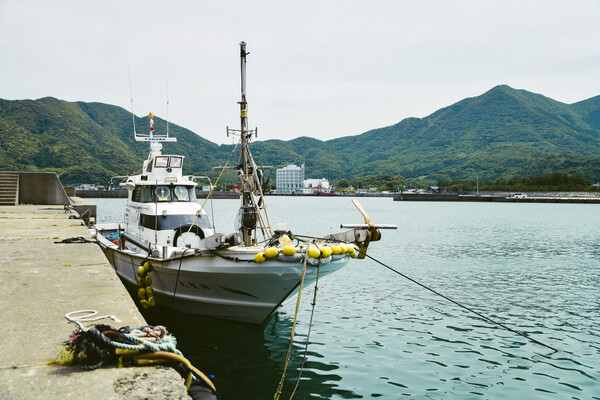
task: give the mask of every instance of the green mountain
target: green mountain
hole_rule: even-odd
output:
[[[119,107],[98,103],[68,102],[50,98],[43,98],[38,100],[9,101],[0,99],[0,170],[57,171],[64,183],[85,182],[106,183],[111,176],[127,175],[139,170],[148,152],[148,144],[134,141],[131,113]],[[219,146],[198,136],[189,130],[170,124],[169,131],[178,138],[178,142],[169,144],[169,151],[186,155],[187,172],[196,173],[209,170],[214,165],[218,165],[221,161]],[[139,131],[145,131],[149,125],[148,117],[136,118],[136,126]],[[156,131],[162,132],[166,131],[166,122],[160,118],[154,117]]]
[[[263,165],[284,166],[290,163],[306,163],[306,177],[325,177],[331,180],[380,175],[401,175],[408,178],[459,179],[478,177],[485,180],[515,176],[534,176],[557,172],[581,175],[595,181],[600,180],[600,96],[572,104],[565,104],[538,94],[501,85],[477,97],[468,98],[423,118],[407,118],[394,125],[369,131],[363,134],[324,141],[306,137],[285,141],[278,140],[258,141],[251,144],[256,159]],[[58,172],[65,183],[84,182],[106,182],[111,175],[127,175],[139,170],[147,152],[147,144],[134,142],[130,112],[118,107],[99,103],[67,102],[51,98],[36,100],[0,101],[0,170],[38,170]],[[233,147],[229,145],[218,145],[204,139],[186,129],[171,123],[168,130],[179,139],[177,143],[168,144],[168,152],[186,155],[185,173],[217,175],[211,167],[225,163]],[[148,128],[148,118],[135,118],[138,132]],[[163,133],[166,129],[165,120],[154,117],[156,130]],[[222,179],[233,182],[236,176],[230,172]]]
[[[308,173],[327,171],[335,177],[351,178],[357,176],[387,174],[408,177],[429,177],[435,179],[458,179],[478,176],[484,179],[494,179],[499,177],[544,175],[551,172],[579,174],[597,181],[600,177],[600,96],[570,105],[536,94],[502,85],[494,88],[480,96],[463,100],[421,119],[408,118],[394,125],[370,131],[357,136],[344,137],[323,142],[310,142],[310,146],[296,145],[307,138],[296,139],[282,144],[288,150],[297,152],[299,160],[305,160]],[[255,144],[255,149],[271,144],[267,141]]]

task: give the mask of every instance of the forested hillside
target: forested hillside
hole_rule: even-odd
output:
[[[252,142],[251,146],[254,154],[260,164],[281,167],[289,163],[306,164],[306,177],[323,178],[334,180],[380,175],[437,180],[469,179],[477,176],[485,180],[518,176],[539,176],[554,172],[577,174],[594,181],[600,181],[600,96],[569,105],[523,90],[518,91],[502,84],[477,97],[468,98],[442,109],[424,118],[408,118],[394,125],[369,131],[360,135],[344,137],[327,141],[304,137],[287,141],[273,140]],[[36,100],[0,101],[0,170],[57,171],[64,183],[90,182],[105,183],[111,176],[132,174],[138,170],[147,154],[147,144],[134,142],[131,113],[119,107],[98,103],[68,102],[50,98]],[[166,144],[166,152],[186,155],[184,173],[216,175],[212,167],[224,164],[233,147],[229,145],[218,145],[202,138],[190,131],[171,123],[170,130],[179,142]],[[148,117],[136,118],[137,130],[142,131],[148,128]],[[165,121],[155,116],[156,131],[163,132],[167,129]],[[223,180],[230,181],[236,177],[229,173]]]

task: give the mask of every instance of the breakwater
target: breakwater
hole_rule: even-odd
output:
[[[595,193],[573,195],[575,194],[565,193],[558,194],[552,193],[534,193],[526,194],[525,198],[510,197],[510,194],[494,194],[476,195],[470,194],[462,195],[454,193],[425,193],[423,194],[411,193],[393,195],[393,201],[432,201],[461,202],[496,202],[529,203],[566,203],[589,204],[600,204],[600,197]]]

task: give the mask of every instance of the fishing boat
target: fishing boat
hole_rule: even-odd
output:
[[[125,177],[123,184],[129,190],[123,224],[99,224],[92,228],[94,236],[118,275],[128,285],[136,287],[140,303],[145,307],[159,305],[188,313],[259,324],[265,321],[287,299],[295,294],[302,283],[306,285],[345,266],[353,258],[364,258],[370,242],[380,240],[380,230],[396,226],[373,224],[357,199],[353,201],[364,217],[364,223],[340,226],[343,231],[317,239],[299,236],[289,232],[283,224],[272,226],[267,213],[263,184],[263,169],[258,166],[250,151],[249,141],[258,132],[247,127],[246,74],[246,43],[240,42],[241,74],[240,129],[227,129],[227,135],[239,136],[240,162],[236,167],[240,178],[240,192],[241,204],[235,219],[235,231],[227,234],[216,232],[203,205],[196,200],[196,179],[192,176],[183,175],[184,156],[162,154],[163,144],[176,141],[174,137],[154,131],[153,114],[149,115],[150,126],[148,134],[138,134],[134,128],[135,140],[150,143],[149,157],[144,162],[141,174]]]

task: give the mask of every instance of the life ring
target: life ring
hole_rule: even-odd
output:
[[[173,246],[177,246],[177,240],[179,236],[188,232],[193,233],[198,236],[201,240],[205,238],[204,232],[202,230],[199,226],[187,224],[188,225],[183,225],[175,229],[175,233],[173,239]]]

